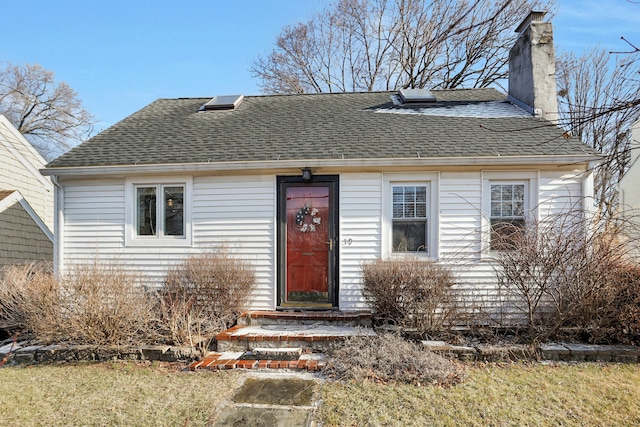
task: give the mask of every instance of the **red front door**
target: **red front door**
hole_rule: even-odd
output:
[[[281,274],[281,307],[294,306],[316,308],[330,308],[334,299],[333,282],[333,262],[335,238],[333,210],[333,183],[313,182],[315,183],[286,183],[282,185],[280,195],[284,198],[281,210],[281,226],[285,226],[280,234],[284,244],[281,254],[285,256],[284,270]]]

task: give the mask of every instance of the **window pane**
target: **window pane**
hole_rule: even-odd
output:
[[[404,187],[404,191],[405,203],[413,203],[415,200],[415,194],[416,190],[415,187]]]
[[[400,202],[400,204],[394,203],[393,208],[393,218],[402,218],[403,216],[403,206]]]
[[[393,252],[408,252],[425,251],[427,250],[426,241],[426,221],[423,220],[419,221],[393,221],[392,240],[393,238]]]
[[[137,211],[137,227],[136,231],[138,236],[155,236],[157,231],[156,222],[156,187],[139,187],[136,189]]]
[[[393,187],[393,203],[402,203],[403,201],[403,188],[401,187]]]
[[[522,184],[518,184],[520,185],[514,185],[514,200],[519,201],[524,201],[524,185]]]
[[[184,213],[183,200],[184,188],[181,186],[175,186],[173,187],[164,187],[164,194],[165,210],[164,214],[165,222],[165,235],[172,236],[184,236]]]
[[[491,219],[491,227],[490,250],[511,250],[515,248],[519,239],[520,239],[524,230],[525,223],[524,219],[501,220],[495,219]]]
[[[501,200],[501,186],[499,185],[491,185],[491,201],[497,201]]]
[[[404,209],[404,217],[407,218],[413,218],[415,217],[414,206],[413,204],[405,204]]]
[[[505,201],[511,201],[513,196],[513,186],[511,185],[502,185],[501,188],[502,194],[501,199]]]
[[[422,187],[417,187],[416,192],[416,201],[419,203],[426,203],[426,187],[424,186]]]

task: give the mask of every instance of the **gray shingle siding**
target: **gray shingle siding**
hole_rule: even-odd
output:
[[[543,155],[580,155],[594,153],[591,149],[577,140],[563,138],[563,130],[547,121],[530,117],[507,117],[485,118],[413,114],[379,113],[379,109],[436,108],[474,104],[474,108],[482,108],[482,102],[505,101],[505,95],[493,89],[433,91],[439,101],[432,106],[395,107],[390,98],[396,92],[350,93],[266,96],[249,96],[233,111],[197,111],[210,98],[162,99],[156,101],[50,163],[49,167],[67,167],[148,164],[317,159],[385,159],[425,157],[465,157]]]

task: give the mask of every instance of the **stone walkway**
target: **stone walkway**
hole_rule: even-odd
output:
[[[232,398],[232,404],[223,409],[214,426],[218,427],[235,426],[261,426],[288,427],[307,426],[311,425],[314,411],[318,403],[315,397],[317,385],[317,380],[308,374],[304,375],[286,374],[277,376],[261,374],[261,375],[248,378]]]

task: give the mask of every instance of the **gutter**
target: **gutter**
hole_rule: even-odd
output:
[[[39,170],[44,176],[60,176],[123,175],[135,173],[159,173],[223,171],[261,170],[312,167],[316,168],[321,167],[349,168],[366,167],[408,167],[480,166],[511,165],[515,166],[544,164],[551,165],[562,165],[583,164],[603,158],[594,154],[551,156],[506,156],[464,157],[420,157],[419,152],[417,157],[413,158],[373,159],[310,159],[286,160],[245,161],[182,163],[172,163],[133,165],[82,166],[72,167],[53,167]]]

